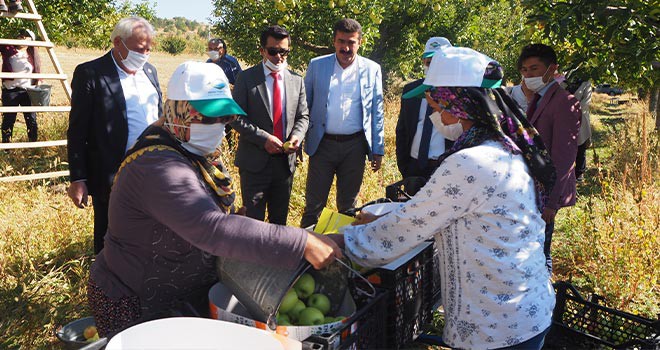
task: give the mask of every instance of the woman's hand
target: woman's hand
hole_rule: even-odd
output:
[[[431,107],[435,112],[442,113],[443,109],[430,95],[430,91],[427,90],[425,93],[425,97],[429,107]]]
[[[337,258],[342,258],[343,256],[342,252],[338,245],[330,238],[326,236],[310,232],[307,232],[308,237],[304,251],[304,258],[316,269],[322,269],[330,264]]]
[[[366,224],[374,221],[380,217],[378,216],[368,212],[362,211],[356,215],[356,219],[352,224],[353,226]]]

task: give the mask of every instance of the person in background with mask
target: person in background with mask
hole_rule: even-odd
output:
[[[130,17],[119,20],[111,35],[113,48],[104,56],[77,66],[74,72],[71,84],[72,90],[71,108],[67,136],[67,148],[71,183],[67,193],[77,207],[82,208],[88,206],[88,195],[93,196],[94,220],[94,253],[98,254],[103,247],[103,240],[108,224],[108,202],[113,178],[125,154],[145,128],[158,119],[162,111],[161,92],[155,67],[147,62],[155,33],[150,23],[141,17]]]
[[[29,46],[0,45],[0,53],[2,57],[2,72],[19,73],[40,73],[41,65],[39,56],[35,47]],[[3,106],[7,107],[12,106],[32,106],[27,89],[39,84],[39,79],[17,78],[15,79],[2,79],[2,93],[1,95]],[[3,143],[11,142],[15,122],[17,113],[3,113],[1,130]],[[37,141],[38,132],[37,115],[35,112],[23,112],[27,130],[28,141],[31,142]],[[30,30],[26,29],[22,29],[16,37],[19,40],[35,41],[35,34]]]
[[[252,263],[294,269],[304,258],[319,270],[343,254],[330,238],[297,228],[268,224],[239,215],[232,215],[234,195],[231,180],[221,163],[214,165],[209,159],[222,141],[225,124],[246,113],[232,100],[228,82],[222,70],[216,65],[199,62],[185,62],[177,67],[168,85],[168,97],[164,107],[164,117],[146,129],[126,155],[117,173],[110,198],[109,227],[105,239],[105,247],[92,265],[88,287],[88,300],[101,336],[111,336],[131,325],[174,314],[188,314],[186,307],[190,306],[199,311],[208,310],[208,290],[217,280],[215,256],[221,256]]]
[[[227,47],[225,41],[220,38],[213,38],[208,41],[208,49],[207,54],[210,58],[205,62],[210,63],[214,63],[221,67],[228,79],[229,83],[233,86],[239,73],[243,72],[237,59],[227,53]]]
[[[539,132],[556,168],[557,180],[543,212],[543,218],[546,223],[544,254],[546,255],[548,271],[552,272],[552,262],[550,249],[556,214],[560,208],[574,205],[576,200],[576,186],[575,163],[578,147],[578,132],[580,128],[582,115],[579,101],[572,95],[560,86],[555,79],[555,73],[558,69],[556,52],[549,46],[541,44],[530,44],[523,48],[517,62],[518,67],[526,85],[534,94],[529,103],[526,114],[529,121]]]
[[[428,179],[438,166],[438,157],[451,147],[451,142],[445,139],[433,126],[428,116],[433,112],[424,98],[402,99],[399,116],[396,127],[396,155],[398,168],[403,178],[415,176],[420,176]],[[444,37],[432,37],[426,42],[425,50],[421,58],[425,76],[434,54],[442,48],[452,44]],[[403,89],[404,94],[422,84],[425,79],[419,79],[405,85]]]
[[[302,77],[287,69],[287,57],[290,51],[291,40],[288,32],[282,27],[275,25],[267,28],[261,33],[259,51],[263,59],[262,62],[244,71],[239,76],[234,87],[235,101],[248,113],[231,124],[232,128],[239,132],[239,141],[235,159],[235,164],[239,169],[243,205],[247,208],[247,216],[264,221],[267,207],[269,222],[283,225],[287,223],[289,204],[296,164],[296,152],[304,138],[309,124],[309,114],[307,106],[304,83]]]
[[[456,141],[451,149],[440,157],[440,165],[423,188],[399,208],[380,217],[367,213],[360,213],[354,226],[343,226],[345,253],[355,262],[363,266],[376,267],[389,263],[433,237],[438,251],[442,303],[445,313],[444,342],[456,349],[541,349],[552,322],[555,297],[543,251],[545,221],[541,217],[547,195],[554,183],[554,168],[540,136],[500,86],[503,73],[499,63],[472,49],[460,47],[445,47],[433,57],[426,80],[416,89],[409,91],[403,98],[414,98],[426,91],[428,105],[435,111],[429,118],[446,138]]]

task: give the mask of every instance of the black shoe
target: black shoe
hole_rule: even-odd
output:
[[[22,12],[23,10],[22,4],[21,0],[9,0],[9,11],[13,13]]]

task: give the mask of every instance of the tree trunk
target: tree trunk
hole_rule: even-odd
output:
[[[655,129],[660,131],[660,94],[660,86],[655,85],[651,91],[649,102],[649,110],[652,115],[656,118]]]

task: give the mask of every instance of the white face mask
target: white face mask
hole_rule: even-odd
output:
[[[443,135],[447,140],[454,141],[460,137],[463,133],[463,128],[460,120],[453,124],[447,125],[442,122],[441,117],[441,113],[436,111],[429,116],[429,118],[432,122],[437,131]]]
[[[549,65],[545,72],[542,76],[536,77],[524,78],[525,86],[526,84],[527,88],[534,92],[538,92],[539,91],[548,83],[543,82],[543,78],[548,71],[550,67]]]
[[[279,64],[275,64],[270,61],[271,60],[265,59],[264,62],[267,68],[268,68],[272,71],[279,72],[287,68],[288,64],[287,65],[287,61],[285,61]]]
[[[220,55],[218,51],[208,51],[207,54],[212,61],[215,61],[219,59],[220,57]]]
[[[220,146],[225,135],[225,124],[221,123],[209,124],[204,124],[194,123],[188,126],[177,124],[166,123],[166,125],[182,127],[183,128],[190,128],[190,138],[188,142],[182,142],[181,145],[190,152],[200,156],[205,156],[214,153],[219,146]]]
[[[122,64],[129,70],[133,71],[137,71],[141,69],[148,60],[150,55],[144,54],[128,49],[123,40],[120,39],[122,43],[128,51],[128,54],[126,58],[123,58],[120,52],[118,52],[120,57],[122,58]]]

